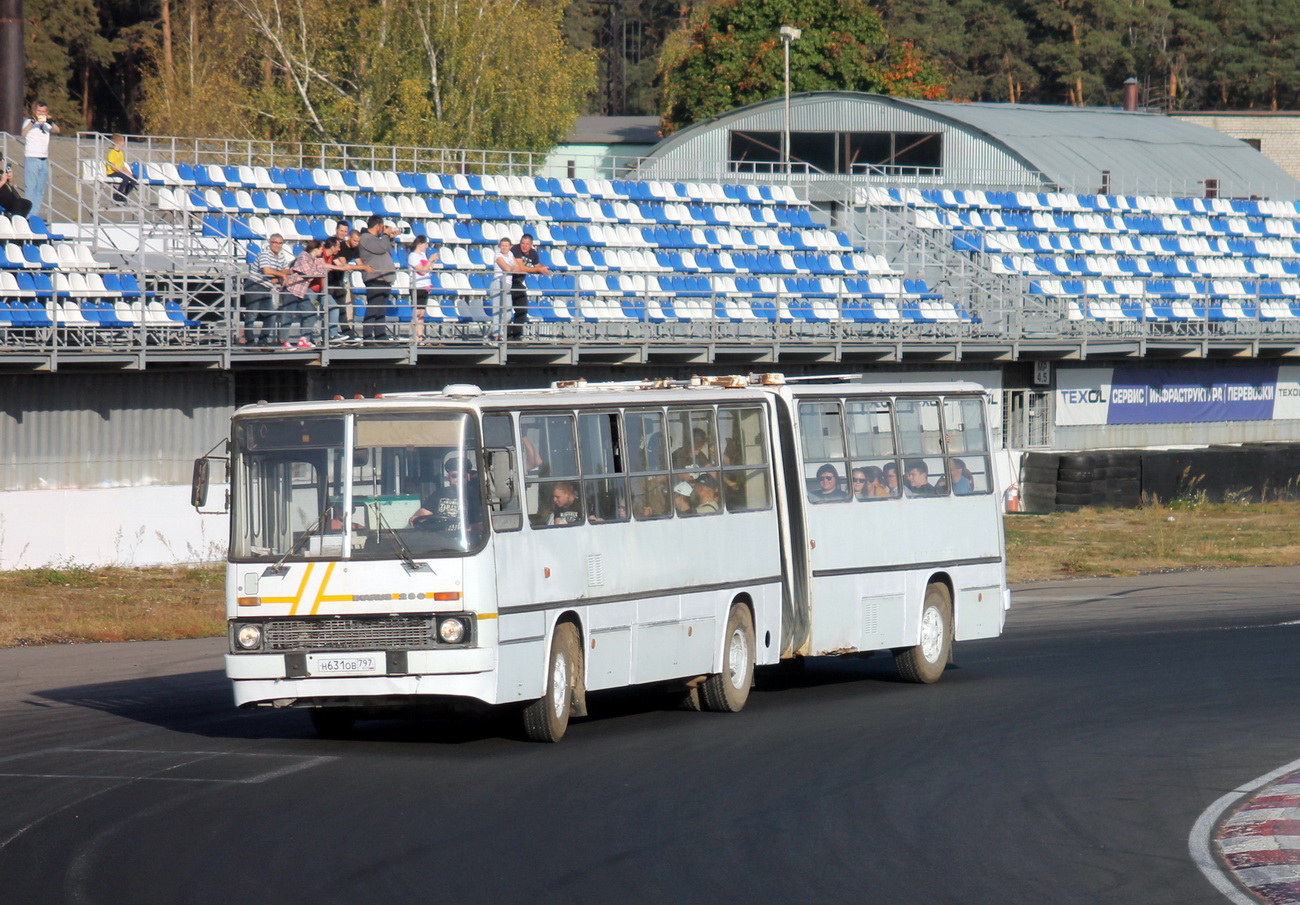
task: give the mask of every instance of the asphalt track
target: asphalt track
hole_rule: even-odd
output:
[[[1194,824],[1235,789],[1300,758],[1300,602],[1294,594],[1300,568],[1276,568],[1021,586],[1003,638],[959,646],[957,664],[933,687],[897,682],[888,657],[813,662],[804,669],[760,673],[760,685],[741,715],[700,714],[669,709],[661,696],[638,692],[601,695],[558,746],[521,742],[508,718],[364,722],[349,741],[317,740],[299,711],[236,713],[220,670],[221,640],[0,650],[0,903],[115,905],[401,903],[774,903],[834,901],[956,903],[1221,903],[1228,901],[1202,873],[1188,847]]]

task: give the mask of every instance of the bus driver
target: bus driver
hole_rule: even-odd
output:
[[[451,456],[444,463],[445,485],[425,500],[407,522],[412,526],[429,530],[459,531],[461,527],[461,499],[464,494],[469,517],[468,526],[472,531],[480,527],[483,519],[477,493],[477,484],[473,482],[474,470],[470,459]],[[466,486],[460,486],[463,478]]]

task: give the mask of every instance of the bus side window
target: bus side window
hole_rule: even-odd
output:
[[[939,405],[937,398],[899,398],[895,403],[895,412],[897,423],[899,453],[905,456],[931,456],[943,454],[943,430],[940,422]]]
[[[991,492],[992,483],[989,478],[989,464],[983,403],[979,397],[947,397],[943,404],[944,430],[948,456],[946,463],[947,474],[943,481],[953,495],[967,495]]]
[[[719,434],[722,441],[722,488],[726,510],[734,512],[758,510],[770,508],[771,495],[762,408],[755,406],[720,406],[718,413]]]
[[[629,506],[622,449],[619,415],[615,412],[580,414],[578,420],[581,468],[584,477],[583,494],[588,520],[593,523],[601,523],[625,521],[629,518]]]
[[[509,414],[486,414],[484,418],[484,469],[483,476],[492,526],[497,531],[513,531],[522,527],[522,515],[520,511],[519,490],[513,425]]]
[[[897,460],[893,459],[896,449],[890,402],[887,398],[873,399],[851,399],[846,402],[845,411],[850,453],[853,459],[850,482],[850,492],[856,502],[895,498],[901,493]]]
[[[538,464],[528,470],[525,487],[530,521],[533,527],[576,524],[579,520],[580,486],[574,416],[568,413],[522,414],[520,420],[521,443]],[[560,500],[556,500],[556,488],[561,485]],[[557,519],[556,512],[562,515]]]
[[[664,418],[661,410],[645,410],[629,409],[624,412],[625,433],[631,500],[631,516],[638,520],[668,518],[673,515],[669,477],[668,455],[665,440]]]
[[[850,498],[851,469],[847,461],[840,402],[835,400],[800,403],[799,418],[802,449],[804,458],[804,489],[807,501],[816,504],[849,502]]]

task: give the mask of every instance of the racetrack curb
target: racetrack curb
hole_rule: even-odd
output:
[[[1287,905],[1300,902],[1300,771],[1292,771],[1265,785],[1238,807],[1220,826],[1215,839],[1215,845],[1228,873],[1245,889],[1270,905]]]

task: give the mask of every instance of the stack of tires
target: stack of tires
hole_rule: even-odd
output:
[[[1141,503],[1141,453],[1123,451],[1117,452],[1074,453],[1061,454],[1027,453],[1022,459],[1020,491],[1023,512],[1075,511],[1084,507],[1134,508]]]
[[[1053,453],[1038,453],[1030,452],[1023,455],[1019,479],[1020,506],[1022,511],[1028,513],[1044,513],[1054,511],[1060,455]]]

